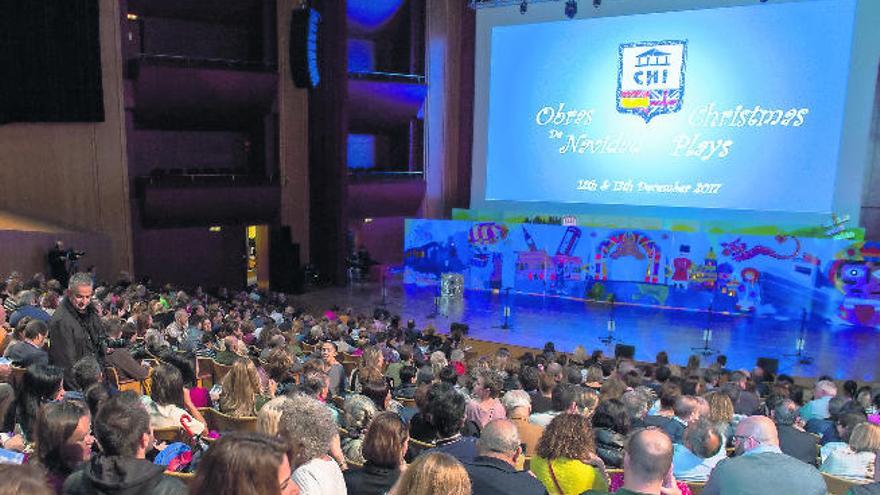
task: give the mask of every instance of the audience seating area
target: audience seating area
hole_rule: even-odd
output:
[[[90,284],[91,299],[76,321],[81,325],[94,315],[98,351],[70,358],[52,343],[62,342],[71,322],[63,318],[76,310],[66,290],[40,276],[26,280],[15,274],[5,281],[0,319],[6,334],[0,346],[12,365],[0,370],[9,390],[0,387],[4,431],[22,431],[22,435],[0,436],[4,449],[34,452],[29,462],[44,469],[49,483],[80,479],[79,474],[110,454],[100,447],[121,439],[102,438],[109,431],[138,431],[138,417],[149,423],[155,443],[145,461],[166,465],[166,484],[184,493],[187,485],[196,493],[211,493],[209,475],[228,450],[258,442],[280,442],[298,454],[288,459],[294,483],[307,494],[313,476],[326,494],[345,486],[348,493],[405,493],[406,473],[431,462],[448,462],[449,473],[464,473],[468,493],[490,493],[479,467],[488,462],[508,466],[504,476],[526,475],[510,493],[597,493],[631,487],[641,475],[623,471],[623,456],[646,455],[630,445],[660,431],[654,463],[668,462],[682,494],[738,493],[727,473],[750,451],[779,456],[778,478],[833,494],[847,495],[854,488],[875,490],[874,476],[880,442],[880,388],[839,377],[791,377],[773,374],[757,366],[751,370],[726,370],[723,357],[706,364],[696,355],[683,365],[671,363],[663,352],[652,363],[617,359],[580,348],[571,353],[557,352],[552,342],[538,350],[470,339],[458,327],[442,333],[397,316],[363,315],[334,307],[308,312],[286,304],[280,296],[255,290],[229,295],[166,287],[157,289],[123,280],[112,284]],[[64,415],[80,414],[91,424],[80,459],[61,465],[41,456],[41,442],[58,442],[61,449],[78,433],[52,439],[40,433],[53,430]],[[385,466],[374,490],[361,478]],[[329,462],[332,467],[314,471],[315,462]],[[395,428],[401,428],[406,442],[399,441]]]

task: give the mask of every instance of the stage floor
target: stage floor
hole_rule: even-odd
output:
[[[672,362],[684,365],[693,347],[703,347],[703,332],[708,322],[714,334],[710,346],[727,355],[729,369],[752,368],[758,357],[779,358],[779,373],[812,377],[828,373],[836,379],[866,381],[880,380],[880,330],[832,324],[822,321],[807,321],[806,353],[813,358],[812,364],[800,364],[797,357],[784,355],[794,353],[801,322],[758,317],[715,315],[709,318],[707,313],[660,309],[655,307],[625,306],[617,304],[614,309],[615,335],[622,343],[635,345],[637,360],[653,361],[657,351],[666,350]],[[440,304],[440,314],[432,318],[436,288],[421,288],[402,284],[399,280],[392,280],[387,288],[385,302],[389,311],[406,319],[414,318],[420,328],[432,322],[439,331],[446,332],[453,321],[469,324],[471,338],[542,349],[545,342],[553,340],[558,350],[570,352],[579,344],[589,351],[599,348],[605,349],[607,355],[613,354],[613,345],[607,346],[600,341],[607,333],[610,306],[566,299],[515,294],[506,295],[482,291],[467,291],[462,301]],[[381,289],[377,283],[355,283],[348,287],[315,290],[292,298],[293,303],[312,311],[323,311],[335,305],[341,308],[353,307],[357,312],[371,312],[382,303]],[[505,302],[511,307],[510,328],[502,329]],[[702,358],[705,364],[715,361],[714,355]]]

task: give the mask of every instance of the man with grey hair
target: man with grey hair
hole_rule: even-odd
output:
[[[813,394],[813,399],[803,406],[800,410],[800,415],[806,423],[814,418],[821,419],[828,419],[830,415],[828,405],[830,400],[837,395],[837,386],[833,381],[827,380],[820,380],[815,383]]]
[[[33,320],[39,320],[47,323],[51,320],[51,316],[37,305],[37,296],[35,292],[31,290],[26,290],[18,293],[16,297],[17,307],[15,311],[9,316],[9,323],[12,327],[16,327],[21,319],[25,317],[29,317]]]
[[[734,440],[737,456],[720,461],[712,472],[708,481],[702,492],[703,495],[759,495],[780,493],[789,493],[801,495],[825,495],[827,491],[825,481],[817,469],[785,454],[780,450],[777,430],[771,419],[763,416],[750,416],[739,422],[735,430]]]
[[[71,383],[70,368],[83,357],[90,356],[94,357],[103,364],[106,341],[105,333],[100,316],[91,303],[93,292],[93,278],[85,273],[77,273],[70,277],[67,291],[49,323],[49,358],[51,363],[65,370],[65,383]]]
[[[818,467],[817,453],[818,449],[819,437],[804,431],[797,426],[799,419],[799,411],[796,403],[789,399],[783,399],[770,413],[777,427],[780,445],[780,449],[786,454],[809,464]]]
[[[292,478],[300,490],[300,495],[334,495],[347,493],[345,482],[340,467],[330,455],[334,444],[338,437],[338,430],[330,412],[321,402],[302,394],[295,394],[281,406],[281,415],[278,426],[278,433],[289,445],[292,457],[290,460],[293,471]]]
[[[516,426],[521,441],[525,446],[525,454],[529,456],[535,455],[537,449],[537,445],[545,428],[529,422],[529,418],[531,414],[531,398],[529,394],[523,390],[518,389],[506,392],[502,398],[502,403],[505,408],[507,414],[507,418]]]
[[[648,412],[648,405],[647,394],[643,391],[639,388],[627,391],[622,395],[620,399],[626,410],[631,422],[631,428],[634,430],[647,426],[644,420]]]
[[[677,479],[688,481],[706,481],[715,465],[726,458],[726,451],[723,447],[722,439],[712,424],[705,420],[691,421],[684,433],[684,444],[674,444],[674,451],[673,458],[674,474]]]
[[[522,451],[516,426],[511,421],[503,419],[495,419],[486,424],[477,443],[478,454],[472,462],[464,464],[471,481],[473,495],[540,495],[546,493],[544,485],[527,471],[518,471],[515,466]]]

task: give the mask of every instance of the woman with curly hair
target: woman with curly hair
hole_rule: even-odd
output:
[[[732,441],[733,435],[734,404],[728,395],[719,391],[712,391],[703,396],[709,405],[708,421],[712,423],[719,435],[721,435],[724,443],[726,444]]]
[[[341,447],[346,459],[362,465],[365,461],[362,452],[363,438],[368,429],[372,419],[378,415],[380,411],[376,406],[373,400],[364,395],[356,394],[348,397],[345,402],[344,413],[346,434],[341,439]]]
[[[604,465],[596,455],[594,439],[589,417],[578,414],[563,413],[555,417],[546,428],[538,444],[537,454],[531,461],[531,471],[545,486],[550,495],[577,494],[590,490],[607,492],[608,488],[604,472]]]

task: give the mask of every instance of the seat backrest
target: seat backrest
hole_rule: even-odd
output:
[[[23,385],[24,377],[26,373],[26,368],[22,368],[17,366],[11,365],[11,377],[13,388],[17,395]]]
[[[826,483],[828,493],[832,495],[844,495],[854,486],[860,484],[859,482],[838,477],[823,472],[822,475]]]
[[[226,374],[232,369],[232,365],[225,365],[212,360],[213,378],[213,383],[216,384],[221,383]]]
[[[208,424],[208,428],[222,433],[235,431],[256,432],[257,420],[256,416],[240,417],[235,417],[220,412],[212,408],[199,409],[205,417]]]
[[[195,477],[195,473],[183,473],[179,472],[165,471],[163,475],[175,478],[183,482],[184,484],[189,485]]]
[[[704,488],[706,483],[704,482],[688,481],[686,483],[690,490],[693,495],[700,495]]]
[[[396,400],[406,407],[412,408],[416,407],[415,399],[405,398],[397,398]]]
[[[158,441],[169,443],[178,442],[187,442],[186,436],[180,427],[165,427],[163,428],[154,428],[154,438]]]

